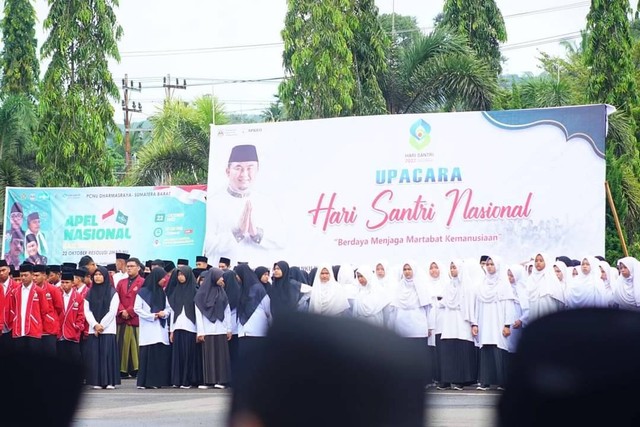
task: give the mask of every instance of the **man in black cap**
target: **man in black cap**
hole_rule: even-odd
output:
[[[40,217],[38,212],[31,212],[27,217],[27,223],[28,229],[25,236],[25,240],[30,235],[34,236],[37,242],[40,254],[44,256],[48,256],[48,246],[44,235],[41,230],[41,226]]]
[[[250,353],[242,356],[242,369],[233,392],[229,423],[230,427],[247,427],[251,426],[272,427],[302,426],[309,427],[324,426],[345,427],[361,426],[374,427],[424,427],[425,399],[423,374],[425,361],[413,347],[393,332],[353,318],[327,317],[309,313],[290,313],[280,320],[276,320],[268,333],[261,354]]]
[[[211,267],[208,263],[208,258],[205,256],[196,256],[196,268],[204,270],[211,268]]]
[[[10,214],[10,221],[11,227],[9,231],[8,229],[7,235],[11,235],[13,233],[20,235],[24,240],[25,232],[23,228],[22,228],[24,217],[22,205],[18,202],[14,202],[11,207]]]
[[[40,251],[40,247],[37,238],[35,234],[27,234],[25,238],[25,251],[27,256],[26,261],[28,261],[35,265],[47,265],[47,257],[43,255]]]
[[[53,322],[53,307],[48,303],[45,290],[33,284],[33,273],[34,265],[23,263],[20,267],[20,280],[21,284],[13,289],[10,294],[10,304],[9,315],[6,321],[12,330],[12,335],[13,339],[12,346],[18,351],[42,352],[41,340],[43,332],[43,324],[49,324]]]
[[[185,266],[189,266],[189,261],[186,259],[177,259],[177,263],[176,261],[177,267]]]
[[[130,256],[131,255],[122,252],[118,252],[115,254],[116,260],[115,264],[116,266],[116,271],[113,276],[113,280],[116,285],[119,281],[127,277],[126,268],[126,263]]]
[[[18,269],[20,265],[24,255],[24,234],[21,234],[13,230],[10,234],[9,252],[4,254],[4,258],[8,264],[13,266],[16,269]]]
[[[229,258],[225,257],[221,257],[219,260],[218,268],[219,268],[224,271],[228,271],[230,267],[231,263],[231,261]]]
[[[279,256],[274,251],[283,249],[286,238],[284,223],[275,204],[268,198],[252,190],[259,170],[259,165],[256,146],[246,144],[234,146],[231,151],[226,170],[228,180],[226,189],[213,193],[208,199],[208,204],[217,207],[208,211],[206,228],[205,255],[210,259],[216,259],[222,256],[228,256],[234,259],[245,259],[258,265],[270,262]]]
[[[48,265],[47,268],[48,276],[47,278],[49,283],[50,283],[56,287],[59,288],[61,284],[61,277],[62,269],[60,265]]]

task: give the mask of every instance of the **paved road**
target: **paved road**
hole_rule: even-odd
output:
[[[224,426],[227,408],[230,401],[230,392],[226,390],[183,390],[177,389],[139,390],[135,389],[135,380],[124,380],[122,385],[117,390],[85,390],[81,404],[76,414],[73,427],[121,427],[130,425],[155,427],[174,426]],[[493,426],[495,421],[494,409],[499,396],[498,392],[480,392],[471,391],[430,391],[430,403],[427,409],[427,425],[434,427],[454,427],[461,426],[486,427]]]

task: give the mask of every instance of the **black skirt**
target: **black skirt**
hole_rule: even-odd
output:
[[[146,387],[161,387],[170,385],[171,363],[171,359],[172,353],[171,346],[160,343],[150,345],[139,346],[139,369],[137,377],[137,386]]]
[[[94,386],[101,386],[116,385],[121,383],[119,368],[120,362],[116,336],[115,334],[102,334],[97,337],[93,334],[90,334],[87,339],[84,356],[86,356],[85,362],[87,363],[88,369],[86,384]]]
[[[445,339],[439,341],[438,345],[440,356],[440,381],[444,384],[449,384],[470,385],[476,383],[477,379],[477,360],[475,344],[471,341],[459,339]]]
[[[222,384],[229,384],[231,381],[231,365],[229,348],[226,335],[206,335],[203,345],[203,383],[207,385]]]
[[[478,381],[483,385],[491,385],[504,386],[506,382],[509,355],[507,351],[499,348],[495,345],[484,345],[480,350],[479,375]]]
[[[198,385],[197,349],[196,344],[196,333],[183,330],[175,330],[173,333],[173,339],[171,363],[171,372],[170,379],[171,385],[180,386],[189,386]]]

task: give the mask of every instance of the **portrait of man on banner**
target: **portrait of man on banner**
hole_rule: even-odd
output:
[[[207,209],[212,209],[207,218],[207,237],[205,241],[205,254],[211,259],[217,259],[222,256],[237,260],[256,262],[264,258],[269,251],[283,249],[286,239],[286,232],[275,200],[269,198],[254,189],[260,166],[256,146],[247,144],[234,146],[231,151],[225,171],[227,179],[226,187],[210,195],[207,201]],[[272,197],[278,197],[276,192]]]

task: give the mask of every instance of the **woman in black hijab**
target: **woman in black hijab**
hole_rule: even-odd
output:
[[[95,389],[115,389],[115,385],[120,384],[119,361],[119,355],[116,338],[116,323],[115,319],[119,303],[119,297],[109,279],[109,273],[105,267],[98,266],[92,277],[92,285],[87,294],[85,306],[85,316],[90,329],[85,349],[87,357],[86,362],[88,368],[87,383]]]
[[[165,276],[164,270],[155,267],[146,277],[143,284],[136,297],[134,309],[140,320],[139,333],[139,349],[140,369],[137,376],[137,389],[156,388],[170,385],[171,350],[167,322],[170,313],[165,292],[162,287],[162,280]]]
[[[229,299],[224,289],[225,283],[223,276],[224,272],[217,268],[211,268],[205,275],[202,283],[195,296],[197,333],[197,340],[202,343],[203,373],[203,380],[200,388],[210,388],[212,385],[217,388],[225,388],[231,381],[231,364],[228,343],[232,336],[232,319]],[[239,293],[236,302],[239,298]]]
[[[269,325],[271,321],[270,299],[265,290],[258,277],[251,268],[246,265],[240,265],[235,268],[241,282],[241,292],[237,310],[238,316],[238,331],[239,341],[240,369],[247,364],[251,364],[246,360],[250,357],[260,356]]]
[[[172,350],[170,382],[177,387],[187,389],[199,384],[201,380],[201,356],[196,341],[196,319],[194,298],[196,294],[196,285],[195,278],[190,267],[186,266],[180,266],[172,272],[165,291],[171,312],[170,340],[172,344]],[[153,268],[160,271],[164,273],[162,268]]]
[[[268,294],[272,286],[271,283],[269,274],[270,272],[268,268],[264,266],[258,266],[254,271],[260,282],[263,286]]]
[[[298,310],[298,304],[302,296],[301,288],[302,284],[291,276],[289,264],[285,261],[280,261],[274,264],[273,271],[272,288],[269,294],[271,302],[271,311],[274,318],[278,318],[279,315]]]
[[[224,283],[224,289],[227,295],[231,312],[231,324],[232,336],[228,343],[232,376],[231,380],[233,381],[234,374],[237,372],[238,366],[239,349],[238,322],[237,309],[240,298],[241,289],[237,273],[233,270],[224,271],[223,277]],[[238,264],[242,266],[247,264]]]

